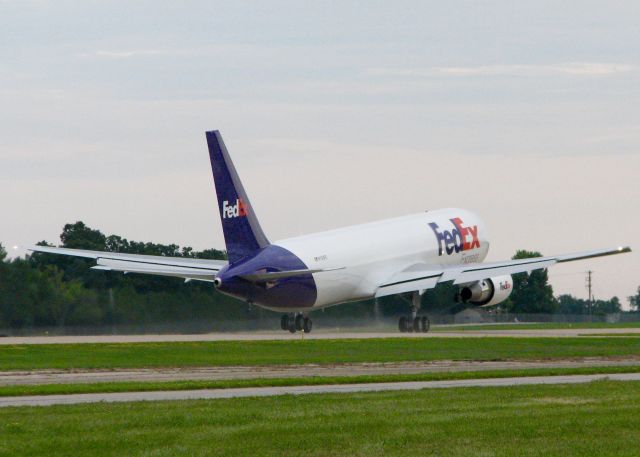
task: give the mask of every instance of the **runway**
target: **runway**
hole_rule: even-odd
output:
[[[39,344],[111,343],[138,343],[216,341],[227,341],[294,340],[303,338],[312,340],[323,339],[361,339],[384,338],[443,338],[454,337],[458,338],[471,337],[565,337],[609,335],[621,334],[622,335],[631,334],[640,336],[640,328],[608,328],[586,329],[582,328],[560,329],[530,329],[451,331],[445,331],[447,327],[438,327],[437,331],[426,333],[400,333],[395,330],[373,331],[361,331],[347,330],[343,331],[327,330],[318,330],[304,336],[300,333],[294,334],[281,331],[268,331],[225,333],[191,334],[157,334],[133,335],[57,336],[5,337],[0,338],[0,345]]]
[[[245,397],[264,397],[286,395],[298,395],[328,393],[354,393],[467,387],[491,387],[527,385],[576,384],[592,382],[597,380],[640,381],[640,373],[628,373],[624,374],[522,377],[441,381],[330,385],[277,387],[243,388],[199,390],[143,392],[110,393],[15,397],[0,397],[0,407],[66,405],[105,402],[109,403],[143,401],[173,401],[177,400],[222,399]]]
[[[436,361],[369,363],[354,363],[323,365],[314,364],[271,366],[230,366],[208,367],[122,369],[107,370],[52,370],[8,371],[0,372],[0,385],[29,385],[119,382],[158,382],[192,380],[226,380],[319,377],[352,376],[475,371],[546,368],[623,367],[640,366],[640,357],[608,358],[591,357],[576,359],[485,361]]]

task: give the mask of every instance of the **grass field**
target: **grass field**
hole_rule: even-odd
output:
[[[83,455],[100,456],[218,456],[383,456],[429,455],[438,456],[637,456],[640,439],[640,383],[603,381],[588,384],[571,385],[468,388],[341,395],[317,395],[201,401],[78,405],[68,406],[7,408],[0,410],[0,456],[32,455],[53,456]]]
[[[621,328],[640,328],[640,322],[618,323],[594,322],[585,322],[581,323],[509,323],[493,324],[471,325],[433,326],[430,331],[436,332],[463,331],[502,330],[515,330],[566,329],[586,329]]]
[[[640,338],[631,337],[609,338],[528,338],[480,337],[476,338],[405,338],[333,340],[256,341],[165,343],[73,344],[39,345],[14,345],[0,346],[0,370],[107,368],[209,366],[250,365],[273,365],[311,363],[327,364],[338,363],[444,360],[488,360],[623,356],[640,355]]]
[[[193,380],[171,381],[137,381],[63,384],[19,385],[0,386],[0,397],[35,395],[49,395],[126,392],[181,390],[218,389],[252,387],[349,384],[356,383],[369,383],[479,379],[536,376],[552,376],[590,374],[632,373],[640,372],[640,366],[623,367],[544,368],[455,372],[443,372],[412,374],[398,374],[343,376],[326,377],[322,376],[306,377],[272,378],[229,380]]]

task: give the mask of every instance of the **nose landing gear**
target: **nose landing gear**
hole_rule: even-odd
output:
[[[310,318],[305,316],[301,313],[292,313],[290,314],[286,314],[281,317],[281,329],[285,331],[289,331],[291,333],[295,333],[298,331],[304,331],[304,333],[310,333],[312,329],[312,322]]]

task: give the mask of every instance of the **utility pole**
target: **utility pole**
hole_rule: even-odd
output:
[[[592,288],[592,272],[590,269],[587,273],[587,281],[588,297],[589,317],[589,321],[593,320],[592,319],[592,307],[593,303]]]

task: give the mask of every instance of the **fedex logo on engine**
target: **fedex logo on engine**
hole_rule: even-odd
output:
[[[454,227],[452,230],[444,230],[440,231],[437,223],[429,223],[437,239],[439,248],[439,256],[442,256],[444,250],[449,255],[463,251],[471,250],[475,248],[480,248],[480,242],[478,238],[478,229],[477,225],[466,227],[463,225],[463,221],[459,218],[454,218],[450,220]]]
[[[242,199],[238,198],[234,205],[230,205],[228,201],[225,200],[223,203],[222,212],[222,219],[230,218],[243,217],[247,216],[247,211],[246,206]]]

